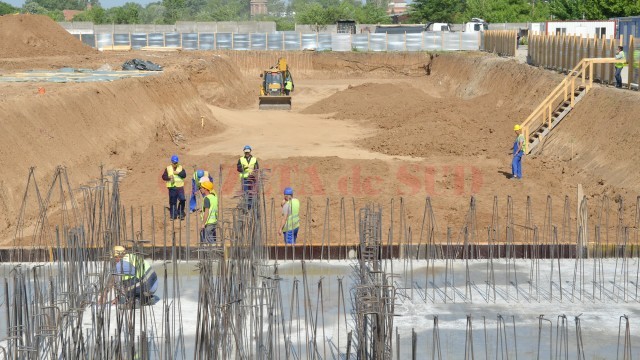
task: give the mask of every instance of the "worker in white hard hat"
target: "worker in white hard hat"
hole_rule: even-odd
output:
[[[216,232],[218,219],[218,199],[214,189],[213,183],[206,178],[202,178],[200,181],[200,192],[203,197],[202,212],[201,242],[206,243],[213,243],[217,240],[217,236]]]
[[[514,127],[514,131],[516,134],[516,138],[513,145],[512,173],[512,179],[522,179],[522,168],[521,164],[524,153],[525,139],[520,125],[516,124]]]
[[[107,285],[105,292],[108,293],[112,287],[116,290],[116,297],[111,303],[136,301],[141,305],[152,305],[157,299],[154,295],[158,287],[158,277],[148,261],[144,260],[141,256],[130,253],[129,254],[123,246],[114,246],[112,254],[112,258],[114,265],[112,276]]]

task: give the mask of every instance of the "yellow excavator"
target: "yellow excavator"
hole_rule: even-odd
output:
[[[291,110],[291,93],[294,89],[292,77],[285,58],[279,58],[277,64],[266,70],[261,74],[262,82],[259,99],[259,110]]]

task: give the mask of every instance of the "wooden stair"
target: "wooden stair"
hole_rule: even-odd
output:
[[[552,129],[559,124],[576,105],[576,104],[582,100],[593,86],[593,67],[597,64],[612,64],[620,61],[613,58],[584,58],[578,64],[532,113],[521,125],[522,130],[526,140],[525,153],[530,154],[538,151],[546,136],[548,136]]]

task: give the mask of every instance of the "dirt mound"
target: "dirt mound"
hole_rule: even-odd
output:
[[[165,163],[172,153],[181,154],[187,141],[203,132],[212,133],[222,131],[222,127],[215,119],[206,103],[202,100],[189,80],[182,74],[173,73],[138,79],[127,79],[106,83],[60,84],[46,84],[46,93],[40,96],[34,84],[1,84],[0,89],[1,93],[10,94],[0,104],[0,112],[4,114],[3,127],[5,134],[0,150],[0,166],[11,167],[15,170],[12,181],[0,183],[0,232],[4,231],[14,222],[26,183],[29,166],[35,166],[38,179],[49,179],[58,163],[69,168],[71,186],[76,187],[96,177],[100,164],[104,165],[105,169],[125,168],[129,162],[137,163],[139,156],[151,147],[158,147],[163,155],[158,157],[158,162]],[[160,173],[149,175],[147,187],[154,191]],[[35,206],[28,215],[34,216]]]
[[[640,127],[637,123],[637,115],[640,111],[639,93],[606,88],[595,87],[569,114],[551,133],[542,146],[542,151],[538,157],[577,166],[584,173],[590,175],[587,183],[601,189],[603,193],[610,193],[611,186],[627,188],[637,192],[640,188],[637,180],[640,175],[637,165],[640,161],[636,140],[640,135]]]
[[[177,65],[176,69],[186,72],[189,76],[190,81],[195,85],[201,95],[209,104],[225,108],[238,109],[246,108],[257,103],[259,92],[251,88],[241,73],[237,66],[226,57],[214,54],[202,54],[201,58],[191,59],[188,63]],[[256,81],[256,85],[260,82]]]
[[[12,58],[42,56],[71,55],[79,55],[95,53],[97,52],[74,37],[48,17],[41,15],[6,15],[0,17],[0,54],[6,58]]]
[[[502,156],[509,147],[513,136],[512,130],[513,124],[521,122],[560,80],[560,76],[498,58],[474,56],[457,56],[446,55],[435,58],[433,65],[433,76],[381,84],[364,84],[339,92],[304,109],[302,113],[332,113],[334,118],[366,120],[382,131],[372,137],[360,141],[361,145],[371,150],[397,156],[476,156],[480,155]]]

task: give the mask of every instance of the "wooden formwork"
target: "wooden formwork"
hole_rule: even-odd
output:
[[[622,44],[622,39],[590,36],[585,37],[569,35],[558,35],[530,34],[528,41],[528,56],[530,64],[567,73],[585,58],[614,58],[617,45]],[[625,82],[629,88],[634,81],[637,71],[636,64],[639,59],[634,55],[636,47],[634,37],[630,35],[626,53],[628,68],[628,77]],[[613,83],[615,67],[609,63],[598,63],[593,70],[593,78],[604,83]]]
[[[490,30],[484,32],[484,51],[491,52],[505,56],[515,56],[517,48],[517,31],[513,30]]]

